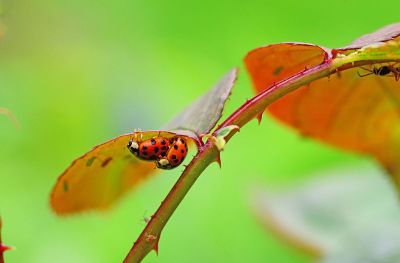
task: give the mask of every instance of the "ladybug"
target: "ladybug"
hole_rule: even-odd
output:
[[[182,163],[186,156],[188,151],[187,143],[186,142],[183,138],[179,137],[175,137],[170,140],[170,147],[168,151],[167,152],[165,157],[158,160],[156,162],[157,167],[161,169],[172,169],[178,166]]]
[[[133,140],[129,140],[127,147],[133,155],[142,160],[149,161],[153,161],[158,160],[166,156],[169,149],[169,145],[170,143],[168,139],[164,137],[158,136],[160,137],[154,137],[144,141],[140,142]]]

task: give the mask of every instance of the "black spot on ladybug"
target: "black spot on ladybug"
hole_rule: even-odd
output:
[[[149,158],[155,160],[157,158],[156,155],[153,155]]]
[[[162,152],[160,155],[163,157],[167,156],[166,155],[166,152]]]
[[[162,146],[161,148],[162,150],[166,150],[168,148],[166,146]]]
[[[180,137],[180,142],[183,143],[185,143],[185,141],[181,138]]]
[[[184,150],[182,148],[181,153],[184,153]]]
[[[164,141],[163,139],[161,142],[162,145],[165,145],[166,143],[165,139]]]
[[[178,145],[175,144],[174,147],[175,151],[176,150],[178,149]]]
[[[172,159],[175,160],[176,159],[176,155],[172,155]]]
[[[147,146],[143,146],[142,150],[143,148],[143,150],[147,150]]]
[[[142,152],[143,155],[146,156],[149,154],[146,152]]]
[[[154,145],[156,144],[156,141],[153,139],[151,139],[151,144]]]
[[[102,162],[101,167],[103,167],[107,166],[112,159],[112,157],[110,157],[106,159]]]
[[[155,147],[154,150],[155,153],[158,153],[159,149],[158,147]]]

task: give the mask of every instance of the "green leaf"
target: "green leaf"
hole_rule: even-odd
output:
[[[310,182],[299,188],[277,193],[260,193],[256,195],[255,210],[257,216],[270,230],[297,247],[312,248],[316,255],[322,256],[321,262],[328,263],[365,263],[380,262],[395,263],[400,262],[400,212],[396,195],[389,183],[376,168],[368,167],[363,169],[334,171],[324,175],[320,178]]]
[[[205,134],[210,132],[214,127],[222,115],[222,112],[226,101],[230,95],[237,77],[238,69],[234,69],[229,72],[208,92],[194,102],[179,114],[168,124],[162,129],[167,130],[190,130],[198,134]]]

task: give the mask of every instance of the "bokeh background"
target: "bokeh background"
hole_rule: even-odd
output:
[[[4,36],[0,41],[0,105],[13,111],[22,126],[18,131],[5,116],[0,116],[0,212],[4,222],[4,238],[6,243],[16,246],[18,250],[6,253],[6,262],[121,262],[145,225],[142,217],[151,215],[177,179],[182,168],[160,173],[126,196],[108,213],[91,213],[63,218],[56,217],[49,209],[49,193],[58,176],[72,161],[95,145],[135,128],[157,129],[209,88],[226,72],[236,66],[242,67],[239,80],[224,113],[225,117],[254,94],[242,65],[242,59],[248,51],[262,45],[287,41],[309,42],[329,47],[344,46],[359,36],[398,20],[398,2],[393,0],[383,1],[255,1],[162,1],[8,0],[1,3]],[[320,169],[342,165],[357,166],[370,160],[338,150],[301,137],[267,117],[259,127],[256,121],[249,124],[229,143],[222,155],[223,169],[212,164],[200,178],[171,219],[161,236],[159,257],[152,252],[144,262],[310,262],[310,257],[289,247],[265,231],[250,212],[248,196],[250,185],[260,181],[271,187],[298,183]]]

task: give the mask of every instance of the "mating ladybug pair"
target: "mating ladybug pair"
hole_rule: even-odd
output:
[[[176,136],[170,139],[164,137],[158,136],[144,141],[132,140],[129,141],[127,146],[133,155],[142,160],[147,161],[155,161],[158,168],[163,169],[172,169],[178,166],[182,163],[186,156],[188,151],[187,143],[182,137]]]

